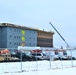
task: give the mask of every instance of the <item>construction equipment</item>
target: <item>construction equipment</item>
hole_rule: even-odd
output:
[[[65,40],[62,36],[53,25],[50,21],[49,23],[55,30],[59,35],[66,44],[68,49],[70,46]]]

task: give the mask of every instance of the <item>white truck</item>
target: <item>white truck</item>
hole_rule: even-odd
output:
[[[59,60],[68,60],[67,51],[63,49],[59,49],[55,50],[55,55],[57,53]]]
[[[75,60],[76,58],[76,50],[72,49],[68,50],[67,49],[67,53],[68,59],[70,59]]]
[[[68,60],[67,51],[65,49],[61,49],[51,48],[45,48],[41,51],[44,53],[49,56],[50,56],[50,59],[53,60]]]
[[[48,56],[49,56],[50,61],[51,60],[55,60],[59,59],[57,54],[55,54],[55,52],[56,48],[53,48],[41,47],[42,52]]]

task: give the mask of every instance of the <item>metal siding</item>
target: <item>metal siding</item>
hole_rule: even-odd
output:
[[[22,35],[21,31],[24,29],[15,28],[9,27],[3,27],[2,30],[2,35],[1,34],[1,30],[0,28],[0,33],[1,37],[0,35],[0,41],[2,40],[2,47],[4,48],[8,48],[12,50],[12,51],[17,48],[18,48],[18,47],[20,43],[20,47],[22,42],[21,39]],[[24,30],[25,32],[25,36],[24,34],[25,40],[25,46],[37,46],[37,32],[33,30]],[[11,45],[10,43],[11,41]],[[0,44],[1,46],[1,42]],[[13,48],[15,49],[12,49]],[[2,39],[1,38],[2,37]]]
[[[1,26],[0,28],[0,49],[1,47]]]
[[[26,39],[25,43],[26,41],[26,46],[37,46],[37,32],[32,30],[26,30]]]
[[[8,27],[7,32],[7,39],[8,37],[7,42],[7,47],[10,48],[18,48],[19,44],[21,44],[21,29],[17,28],[14,28]],[[10,45],[10,43],[11,43],[11,44]]]
[[[1,27],[1,48],[7,48],[7,42],[6,44],[7,40],[7,27]]]
[[[2,27],[0,27],[0,47],[3,48],[15,48],[15,49],[19,47],[17,46],[21,46],[23,42],[24,44],[25,42],[25,46],[34,46],[32,47],[37,46],[37,33],[38,35],[37,31],[33,30],[26,30],[23,28],[24,29],[20,28],[16,27],[18,28],[16,28],[12,26],[13,27],[6,26],[8,27],[4,26]],[[11,45],[10,43],[11,41]],[[52,40],[52,42],[53,42],[53,41]],[[13,50],[13,49],[12,49],[12,50]]]

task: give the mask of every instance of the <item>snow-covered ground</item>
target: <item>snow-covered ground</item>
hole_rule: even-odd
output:
[[[24,62],[23,61],[21,65],[21,62],[16,62],[4,63],[0,63],[0,75],[32,75],[30,74],[37,75],[75,75],[76,73],[76,60],[70,61],[72,60],[62,61],[49,61],[43,60],[45,61],[32,61],[28,62],[30,61]]]

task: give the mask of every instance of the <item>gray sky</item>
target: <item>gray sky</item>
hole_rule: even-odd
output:
[[[38,28],[39,29],[43,29],[48,31],[50,30],[55,32],[54,37],[54,47],[57,47],[66,46],[65,42],[64,42],[51,26],[50,23],[49,25],[50,20],[55,27],[65,39],[69,44],[71,46],[76,46],[76,40],[75,42],[76,37],[76,33],[74,32],[76,32],[75,27],[76,29],[76,0],[0,0],[0,20],[1,24],[3,22],[13,23],[15,24],[24,25],[30,27]]]

